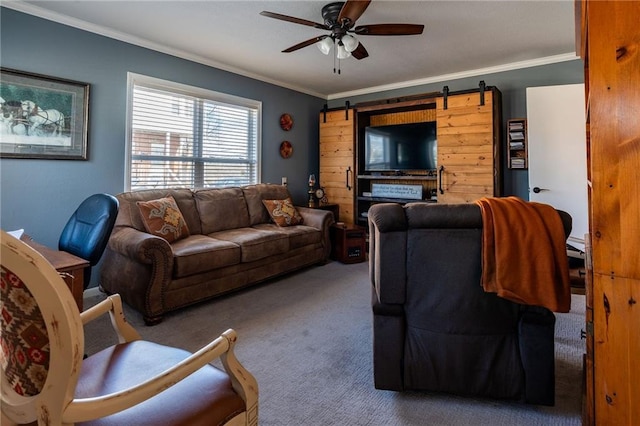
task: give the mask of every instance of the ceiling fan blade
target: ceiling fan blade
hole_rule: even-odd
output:
[[[308,40],[302,42],[288,48],[282,51],[282,53],[290,53],[313,44],[326,38],[329,35],[321,35],[323,36],[318,36]]]
[[[299,18],[289,16],[277,13],[265,11],[261,11],[259,15],[272,18],[294,23],[314,27],[320,29],[328,30],[330,28],[323,24],[318,23],[311,21]]]
[[[356,27],[353,32],[359,35],[417,35],[422,34],[425,25],[409,24],[374,24],[372,25],[365,25]]]
[[[362,43],[359,43],[358,47],[353,51],[351,53],[353,57],[359,60],[368,57],[369,55]]]
[[[364,12],[367,8],[371,2],[371,0],[347,0],[343,6],[338,17],[337,22],[341,24],[345,20],[349,20],[348,28],[350,28],[354,25],[356,21]]]

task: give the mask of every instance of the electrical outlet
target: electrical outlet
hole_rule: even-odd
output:
[[[287,177],[283,177],[282,176],[281,181],[282,186],[287,186],[288,182]]]

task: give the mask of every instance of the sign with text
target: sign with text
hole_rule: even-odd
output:
[[[422,200],[422,185],[387,184],[382,184],[372,183],[372,196],[375,197],[396,198],[401,199],[409,199]]]

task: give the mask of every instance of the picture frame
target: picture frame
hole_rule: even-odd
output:
[[[0,158],[48,159],[87,160],[88,110],[89,100],[89,84],[80,82],[0,67],[0,107],[2,111],[0,115]]]

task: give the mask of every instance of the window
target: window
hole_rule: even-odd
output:
[[[260,163],[261,106],[260,102],[130,73],[128,89],[127,140],[127,190],[185,187],[195,188],[238,186],[259,183]]]

